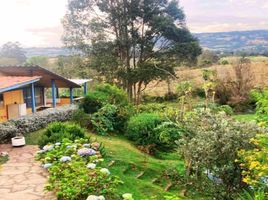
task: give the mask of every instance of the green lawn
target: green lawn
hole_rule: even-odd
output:
[[[242,114],[238,115],[235,115],[233,116],[236,120],[241,121],[256,121],[257,116],[254,114]]]
[[[150,156],[141,152],[130,142],[123,137],[115,136],[101,136],[89,133],[92,139],[102,143],[105,147],[106,155],[104,164],[107,165],[113,162],[115,163],[109,167],[112,174],[117,175],[124,183],[117,188],[119,194],[132,193],[135,199],[136,200],[165,200],[164,196],[169,196],[174,195],[180,197],[177,199],[187,200],[194,199],[199,200],[206,199],[199,196],[191,194],[191,197],[181,197],[180,195],[183,189],[182,185],[170,188],[169,192],[165,192],[166,187],[170,181],[161,173],[167,169],[177,169],[178,172],[183,173],[184,169],[183,162],[175,151],[174,153],[161,154],[161,159]],[[36,144],[42,133],[42,131],[38,131],[33,133],[26,135],[26,140],[27,144]],[[143,172],[145,173],[141,177],[137,178],[137,176]],[[157,178],[156,182],[151,182]],[[173,200],[178,200],[174,198]]]

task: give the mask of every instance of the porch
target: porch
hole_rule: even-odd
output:
[[[0,122],[4,122],[10,119],[14,119],[32,113],[49,108],[54,108],[61,105],[72,104],[76,101],[80,100],[83,96],[87,94],[88,88],[88,84],[91,80],[88,79],[84,80],[70,80],[60,76],[45,69],[38,66],[26,67],[0,67]],[[77,88],[83,88],[83,94],[78,97],[74,97],[74,90]],[[65,94],[65,97],[60,97],[60,90],[68,90],[68,98]]]

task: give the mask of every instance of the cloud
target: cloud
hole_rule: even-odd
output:
[[[219,1],[211,0],[181,0],[181,4],[185,11],[187,18],[187,24],[191,31],[196,32],[209,32],[228,31],[245,30],[268,29],[267,23],[268,21],[268,17],[267,13],[268,9],[268,0],[223,0]]]

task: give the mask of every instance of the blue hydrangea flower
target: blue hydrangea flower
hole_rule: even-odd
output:
[[[96,154],[96,151],[90,148],[82,148],[84,149],[79,149],[78,152],[79,155],[82,156],[91,156]]]
[[[54,147],[54,145],[45,145],[43,148],[44,151],[49,151],[53,149]]]
[[[60,146],[61,144],[62,143],[58,142],[54,144],[57,146]]]
[[[44,167],[42,168],[47,169],[53,165],[51,163],[47,163],[42,166]]]
[[[68,149],[73,148],[71,147],[73,146],[69,145],[65,147]]]
[[[88,144],[83,144],[84,147],[90,147],[92,145]]]
[[[61,156],[60,162],[66,162],[71,161],[71,157],[69,156],[63,156],[62,158]]]
[[[96,164],[92,163],[89,163],[87,166],[88,169],[95,169],[96,168]]]
[[[41,150],[37,151],[37,154],[41,154],[47,152],[44,150]]]

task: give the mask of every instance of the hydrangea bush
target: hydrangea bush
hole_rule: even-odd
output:
[[[78,139],[73,142],[67,139],[63,139],[63,141],[44,146],[43,149],[37,152],[36,158],[42,162],[43,168],[48,170],[49,174],[49,184],[45,187],[49,191],[53,191],[56,193],[57,199],[74,200],[87,199],[87,197],[91,195],[96,196],[103,196],[106,198],[117,198],[115,190],[116,186],[122,182],[115,176],[110,173],[109,169],[103,168],[102,163],[103,160],[101,152],[102,145],[95,143],[90,143],[89,139]]]

